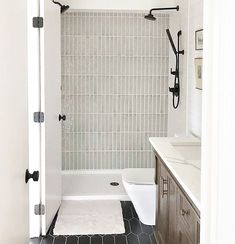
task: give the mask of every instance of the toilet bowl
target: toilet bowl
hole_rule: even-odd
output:
[[[158,189],[155,183],[155,169],[151,168],[131,168],[127,169],[123,169],[122,178],[123,184],[128,195],[134,206],[140,220],[143,224],[150,225],[155,225],[156,218],[157,202],[157,191]]]

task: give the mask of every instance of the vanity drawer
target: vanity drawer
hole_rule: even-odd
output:
[[[193,242],[194,244],[195,242],[197,237],[196,232],[198,217],[195,211],[189,202],[181,191],[182,190],[178,190],[177,197],[177,211],[178,221],[182,223],[185,227],[186,232],[187,230],[188,235]]]

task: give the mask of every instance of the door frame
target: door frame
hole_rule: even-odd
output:
[[[50,200],[47,200],[46,189],[46,181],[49,182],[45,159],[46,154],[45,141],[46,136],[45,133],[46,124],[50,116],[46,116],[45,99],[46,99],[45,82],[48,81],[45,65],[46,61],[45,48],[45,39],[49,32],[45,33],[46,24],[51,24],[51,22],[46,21],[46,16],[44,16],[46,11],[51,11],[48,6],[60,14],[60,8],[51,1],[53,0],[28,0],[28,47],[29,71],[28,75],[29,79],[28,93],[29,99],[29,111],[28,115],[29,127],[29,168],[31,172],[38,170],[40,173],[39,182],[30,182],[29,189],[30,189],[29,196],[30,204],[29,208],[30,224],[30,236],[31,238],[46,234],[48,227],[44,227],[48,221],[46,217],[48,212],[47,210],[52,208],[55,200],[54,195],[49,196]],[[41,123],[35,123],[33,118],[34,112],[45,112],[45,122]],[[44,22],[42,28],[33,28],[32,23],[33,17],[43,17]],[[45,210],[43,215],[35,215],[35,205],[38,205],[41,204],[45,206]],[[58,71],[60,68],[59,59],[56,66],[59,66]],[[46,210],[46,204],[50,204],[47,209]],[[57,167],[57,172],[61,169]],[[49,41],[54,41],[50,39]]]
[[[32,23],[33,17],[40,16],[40,0],[27,0],[28,24],[28,58],[29,62],[28,77],[28,98],[29,102],[28,109],[29,136],[29,171],[32,172],[37,170],[41,173],[41,123],[34,123],[33,116],[34,112],[41,111],[41,79],[40,75],[41,71],[40,64],[41,60],[40,53],[40,28],[33,28]],[[35,205],[41,204],[41,188],[40,190],[41,174],[38,182],[29,182],[29,206],[30,238],[39,237],[41,233],[41,218],[39,215],[35,215],[34,211]]]

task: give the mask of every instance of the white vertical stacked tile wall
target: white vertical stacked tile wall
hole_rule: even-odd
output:
[[[169,27],[169,16],[165,14],[158,14],[155,22],[144,20],[144,12],[84,11],[75,11],[62,14],[62,112],[67,116],[67,120],[63,122],[62,135],[62,170],[96,169],[120,169],[130,167],[151,167],[155,164],[148,137],[153,136],[167,136],[168,102],[169,44],[164,30]]]

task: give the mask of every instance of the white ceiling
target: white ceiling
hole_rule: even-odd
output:
[[[146,10],[150,9],[154,7],[168,7],[176,5],[180,1],[178,0],[61,0],[61,3],[68,5],[70,5],[71,10],[72,9],[102,9],[123,10]]]

